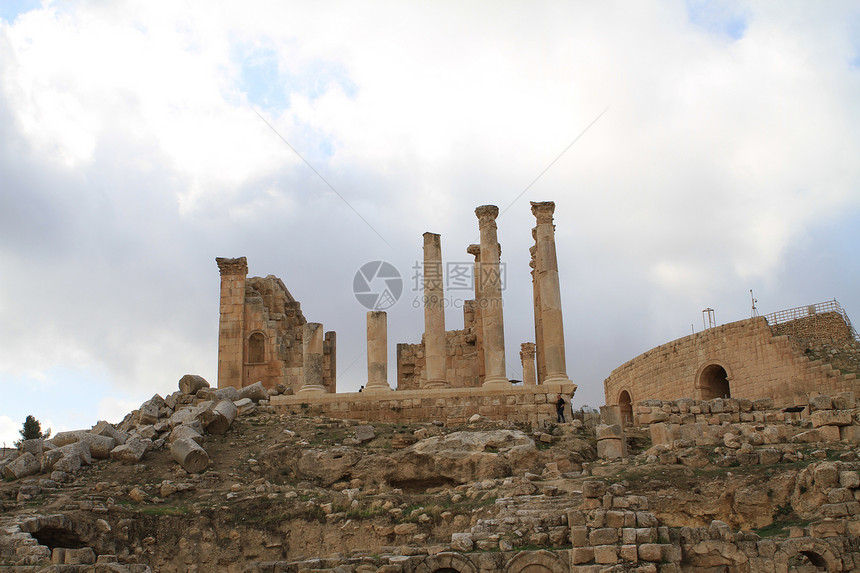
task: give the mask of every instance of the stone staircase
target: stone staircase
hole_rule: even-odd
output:
[[[551,485],[546,493],[531,495],[518,495],[498,498],[495,503],[498,512],[496,516],[490,519],[480,519],[469,531],[476,548],[483,550],[504,549],[505,542],[511,542],[511,547],[526,545],[549,547],[561,547],[569,545],[569,530],[567,526],[567,512],[580,506],[582,499],[579,495],[567,495],[563,492],[559,496]]]

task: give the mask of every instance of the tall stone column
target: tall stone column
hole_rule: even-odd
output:
[[[536,269],[536,263],[537,247],[533,246],[529,248],[531,257],[530,263],[533,286],[533,293],[534,313],[536,356],[537,378],[537,383],[541,385],[546,377],[546,367],[543,352],[544,348],[542,324],[539,282]],[[536,229],[532,228],[532,233],[534,239],[536,234]]]
[[[243,381],[244,347],[244,307],[246,278],[248,270],[246,257],[234,258],[225,258],[217,257],[216,261],[221,275],[219,335],[218,346],[218,375],[217,384],[218,388],[230,387],[241,388]]]
[[[303,384],[298,394],[326,393],[323,383],[323,364],[324,360],[323,349],[323,340],[324,336],[323,325],[319,323],[306,323],[303,328]]]
[[[387,313],[383,311],[368,311],[367,316],[367,359],[368,377],[364,392],[383,391],[391,391],[387,378]]]
[[[441,243],[440,235],[428,232],[423,234],[424,240],[424,305],[425,325],[424,344],[426,381],[425,388],[443,387],[448,386],[446,379],[447,360],[446,351],[446,340]]]
[[[500,262],[500,246],[497,239],[497,228],[495,220],[499,211],[497,206],[491,205],[477,207],[475,212],[479,221],[480,237],[481,283],[482,298],[480,302],[481,308],[484,342],[484,351],[485,373],[484,386],[502,386],[511,385],[506,375],[504,330],[501,287]]]
[[[535,343],[526,342],[521,344],[521,350],[520,354],[523,372],[523,386],[532,386],[536,385],[535,358],[536,347]]]
[[[474,309],[475,317],[475,331],[479,382],[483,383],[485,376],[484,351],[483,344],[482,305],[481,277],[480,258],[480,245],[472,244],[467,247],[467,253],[474,256],[474,266],[473,270],[475,299]]]
[[[546,366],[546,377],[542,382],[570,382],[566,372],[566,362],[561,301],[554,233],[553,216],[555,204],[551,202],[531,202],[532,211],[537,221],[535,237],[537,249],[536,262],[536,276],[539,286],[541,326],[543,342],[543,356]]]

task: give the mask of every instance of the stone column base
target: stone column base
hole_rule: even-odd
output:
[[[326,387],[319,385],[311,385],[309,386],[303,386],[296,394],[312,394],[327,393]]]

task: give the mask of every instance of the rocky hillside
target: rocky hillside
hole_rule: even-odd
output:
[[[580,423],[519,426],[474,417],[467,426],[447,427],[440,422],[411,425],[356,423],[275,410],[268,405],[263,389],[212,390],[200,380],[184,378],[179,391],[165,398],[154,397],[115,426],[101,422],[89,430],[62,434],[49,441],[25,443],[17,459],[2,463],[6,478],[0,485],[0,568],[5,571],[281,571],[324,570],[359,573],[411,572],[413,560],[468,553],[488,570],[498,570],[522,552],[544,562],[560,552],[587,563],[604,563],[600,571],[667,571],[700,570],[689,563],[731,563],[743,542],[759,548],[768,538],[784,539],[811,529],[828,516],[822,508],[844,505],[847,514],[860,513],[860,462],[849,444],[798,444],[771,463],[748,466],[729,460],[722,446],[693,447],[679,453],[651,446],[648,434],[634,431],[626,435],[631,457],[611,463],[596,460],[595,432]],[[680,548],[698,534],[672,538],[696,527],[712,531],[722,545],[705,545],[701,555]],[[847,534],[854,517],[839,516],[841,536]],[[590,532],[583,548],[579,531]]]

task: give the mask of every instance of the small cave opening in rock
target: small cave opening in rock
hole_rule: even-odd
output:
[[[402,490],[409,493],[422,492],[428,489],[438,487],[449,487],[459,485],[455,481],[448,478],[440,477],[410,480],[394,481],[390,482],[391,486]]]
[[[62,528],[46,527],[31,534],[41,545],[47,546],[51,551],[55,548],[75,549],[79,549],[89,546],[83,542],[77,534],[70,530]]]

